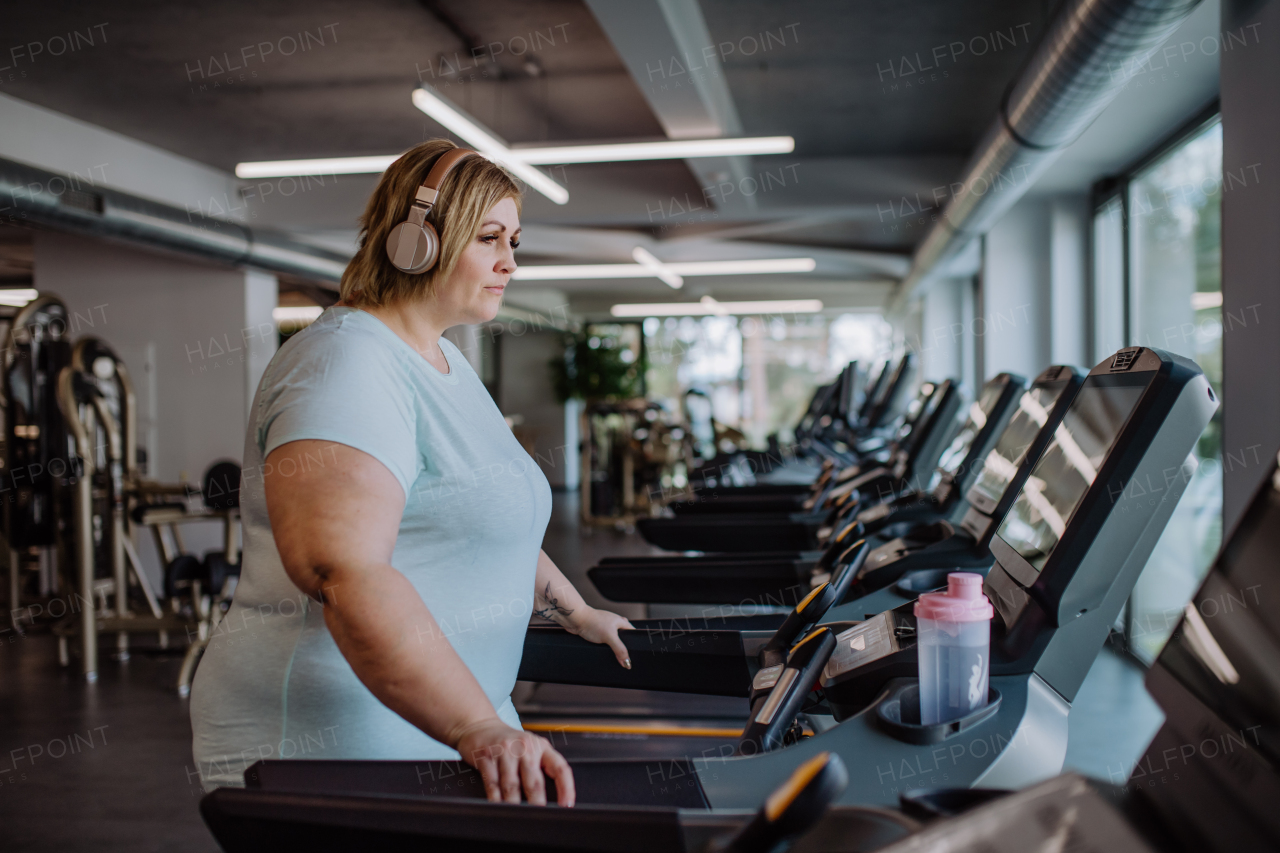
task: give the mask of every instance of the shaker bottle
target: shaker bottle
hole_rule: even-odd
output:
[[[955,572],[948,575],[947,591],[920,595],[914,607],[916,617],[921,721],[922,725],[935,725],[962,717],[984,706],[988,698],[990,623],[995,609],[982,591],[983,577],[977,573]]]

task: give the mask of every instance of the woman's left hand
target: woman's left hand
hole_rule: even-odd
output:
[[[624,617],[612,612],[589,607],[584,607],[575,612],[565,620],[567,630],[591,642],[606,644],[613,650],[618,661],[624,668],[631,669],[629,652],[618,635],[620,629],[634,630],[634,626]]]

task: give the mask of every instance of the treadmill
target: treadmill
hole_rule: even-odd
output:
[[[921,383],[913,401],[908,405],[896,430],[893,443],[864,455],[859,464],[850,464],[848,460],[829,456],[824,460],[819,476],[808,486],[775,491],[762,487],[758,492],[753,486],[698,491],[693,500],[670,504],[673,514],[686,518],[686,524],[695,523],[687,517],[705,515],[725,516],[731,513],[775,516],[809,511],[825,502],[832,491],[860,473],[864,465],[874,467],[892,459],[899,450],[907,447],[914,430],[938,388],[932,382]]]
[[[643,664],[647,671],[637,678],[615,665],[616,672],[600,666],[601,660],[593,644],[576,642],[559,626],[531,626],[527,632],[518,679],[532,683],[530,691],[517,699],[516,706],[526,729],[549,734],[566,752],[566,757],[632,756],[713,749],[732,755],[749,715],[760,672],[779,674],[792,646],[825,618],[832,605],[842,600],[870,549],[865,539],[852,545],[833,563],[829,579],[815,585],[789,613],[719,617],[711,607],[701,616],[632,620],[636,641],[649,652]],[[571,735],[587,735],[589,744]]]
[[[895,452],[892,467],[877,467],[875,477],[869,472],[825,491],[826,498],[809,510],[789,513],[740,512],[640,519],[636,526],[648,542],[666,550],[732,552],[788,550],[811,550],[819,545],[818,531],[834,522],[835,512],[827,506],[839,498],[849,497],[858,488],[897,491],[917,482],[921,475],[932,470],[950,438],[950,432],[961,404],[959,388],[953,380],[946,380],[938,385],[912,426],[904,447]]]
[[[304,849],[318,853],[345,853],[372,848],[384,853],[437,853],[549,853],[555,851],[607,851],[611,853],[778,853],[782,851],[874,851],[919,830],[920,822],[897,811],[863,807],[830,807],[847,784],[848,772],[840,757],[825,753],[802,765],[755,810],[709,810],[704,797],[681,783],[692,762],[680,759],[661,768],[600,764],[580,767],[578,806],[572,809],[486,802],[480,775],[464,764],[444,779],[431,775],[438,767],[417,768],[418,782],[369,775],[353,792],[347,782],[351,768],[342,762],[313,761],[308,768],[256,764],[248,773],[246,789],[222,788],[204,797],[199,807],[206,824],[225,853],[275,853],[282,849]],[[555,799],[555,785],[548,779],[548,798]]]
[[[861,450],[855,448],[854,452],[873,452],[883,447],[885,442],[881,434],[890,428],[890,424],[901,415],[906,405],[914,372],[913,354],[907,352],[894,368],[886,360],[872,386],[865,396],[852,428],[855,434],[870,436],[863,441],[870,442]],[[793,484],[763,482],[746,486],[725,485],[714,478],[709,482],[704,475],[703,484],[694,486],[698,501],[703,501],[742,496],[788,495],[806,495],[810,489],[807,485],[799,486]],[[823,386],[816,392],[808,412],[796,429],[796,440],[800,451],[810,452],[813,448],[806,438],[822,415],[822,406],[829,400],[830,386]]]
[[[1004,434],[1023,392],[1023,379],[1005,372],[986,382],[963,425],[941,457],[930,481],[930,492],[913,492],[880,506],[891,508],[892,513],[882,513],[878,506],[858,515],[858,525],[844,528],[828,540],[825,551],[774,555],[709,555],[702,557],[615,558],[603,560],[587,574],[603,596],[613,601],[688,604],[788,601],[789,597],[802,596],[812,587],[814,579],[823,579],[830,573],[830,562],[864,533],[868,523],[878,527],[873,518],[890,525],[961,512],[967,507],[961,496],[979,476],[983,459]]]
[[[925,407],[936,389],[934,383],[921,383],[914,399],[905,409],[901,423],[895,431],[893,444],[859,455],[859,464],[848,464],[847,453],[826,456],[819,475],[812,484],[787,490],[754,490],[751,486],[724,490],[704,490],[697,492],[692,500],[670,503],[669,507],[675,515],[716,514],[729,512],[778,513],[796,512],[807,506],[811,507],[820,501],[832,487],[858,474],[862,464],[877,464],[888,460],[896,448],[906,441]]]
[[[1023,691],[1015,712],[1033,698],[1037,714],[1050,719],[1033,721],[1028,732],[1065,731],[1065,711],[1161,532],[1190,474],[1182,466],[1217,404],[1195,363],[1152,350],[1133,348],[1120,351],[1095,368],[1067,407],[1049,445],[1030,470],[992,544],[998,562],[986,581],[986,593],[997,605],[996,637],[1003,618],[1008,645],[1002,654],[993,640],[993,674],[1015,675],[1010,687]],[[729,625],[704,631],[680,630],[623,632],[633,663],[633,672],[608,667],[610,651],[596,652],[566,632],[529,635],[519,676],[525,680],[696,692],[749,695],[740,685],[760,672],[748,650],[761,641],[759,632],[740,632],[741,655]],[[824,687],[834,719],[858,718],[861,706],[875,699],[891,678],[910,679],[915,673],[914,626],[911,605],[899,597],[895,607],[866,619],[849,614],[850,605],[828,610],[822,622],[843,630]],[[1058,637],[1050,608],[1086,600],[1080,619],[1064,623]],[[1137,495],[1128,501],[1122,486],[1161,472]],[[664,670],[664,660],[689,648],[699,651]],[[1009,578],[1035,593],[1035,599],[1022,600]],[[1080,381],[1070,369],[1059,381],[1070,388]],[[1036,560],[1044,571],[1030,571],[1027,560]],[[1068,396],[1060,390],[1052,408]],[[1158,484],[1161,501],[1149,494]],[[1024,543],[1013,553],[1008,541]],[[1092,600],[1105,592],[1108,597],[1100,604]],[[1053,695],[1066,701],[1045,703]]]
[[[393,833],[404,848],[410,840],[448,839],[445,849],[532,849],[650,850],[681,842],[679,809],[753,809],[808,762],[829,751],[861,767],[836,801],[842,805],[891,806],[905,790],[937,785],[1019,788],[1056,774],[1064,757],[1068,706],[1173,511],[1195,465],[1188,456],[1217,406],[1213,391],[1194,362],[1153,349],[1136,347],[1122,351],[1093,369],[992,542],[997,561],[983,585],[996,607],[988,704],[961,719],[931,727],[919,724],[912,617],[905,609],[859,623],[818,627],[793,646],[782,671],[749,724],[736,757],[711,754],[660,761],[572,762],[584,802],[608,802],[615,811],[539,809],[458,800],[479,795],[477,774],[459,762],[262,761],[246,770],[247,790],[219,789],[202,801],[203,815],[227,850],[262,849],[251,845],[288,838],[353,841],[364,832]],[[794,743],[789,737],[816,680],[835,725]],[[648,824],[622,804],[659,807]],[[661,839],[641,834],[656,824],[666,827]],[[698,644],[686,639],[688,657],[698,657]],[[636,666],[636,676],[655,673],[656,666]]]
[[[862,432],[872,433],[887,426],[898,416],[908,399],[915,375],[915,361],[912,352],[905,352],[886,380],[881,376],[882,381],[877,382],[877,395],[868,397],[862,420]],[[886,370],[890,362],[885,362]]]
[[[929,823],[921,833],[885,849],[885,853],[945,849],[959,853],[1020,853],[1025,850],[1057,849],[1064,838],[1068,848],[1111,853],[1248,853],[1280,849],[1280,658],[1280,470],[1274,462],[1147,676],[1146,687],[1165,713],[1164,722],[1126,780],[1092,781],[1068,773],[1021,792],[936,790],[909,795],[902,801],[903,811]]]
[[[995,447],[984,458],[977,477],[966,493],[966,504],[959,518],[907,526],[886,523],[874,540],[877,544],[850,590],[850,599],[839,609],[840,618],[859,619],[898,606],[904,600],[914,600],[919,594],[946,587],[946,573],[957,569],[985,573],[995,561],[989,547],[997,526],[1013,504],[1032,468],[1056,432],[1084,379],[1072,366],[1053,366],[1042,373],[1019,401],[1017,409]],[[875,508],[858,516],[863,525],[874,512]]]
[[[845,434],[853,420],[852,400],[856,393],[857,363],[851,361],[833,384],[819,388],[806,415],[796,427],[797,441],[810,437],[806,445],[810,455],[824,457],[817,481],[780,483],[755,483],[751,485],[725,485],[724,480],[752,478],[758,472],[765,479],[787,463],[786,457],[773,439],[770,451],[743,450],[730,462],[720,465],[709,464],[695,471],[690,479],[696,484],[690,499],[667,504],[675,514],[745,510],[794,512],[825,480],[836,461],[845,459],[848,449],[842,442],[853,437]],[[785,475],[789,480],[794,472]]]
[[[1006,739],[1025,735],[1032,745],[1020,753],[1038,767],[1043,757],[1065,754],[1065,713],[1191,475],[1186,459],[1217,404],[1194,362],[1148,349],[1134,348],[1119,352],[1093,370],[1070,405],[1051,443],[1032,469],[991,546],[998,559],[983,587],[998,612],[993,628],[992,683],[1007,675],[1013,703],[1007,711],[995,701],[962,727],[967,729],[1012,713],[987,729]],[[914,619],[910,602],[866,620],[842,623],[840,609],[829,610],[823,622],[841,631],[823,679],[826,705],[841,724],[814,741],[852,730],[880,731],[887,685],[915,689]],[[582,668],[556,676],[557,652],[527,647],[520,677],[602,679],[592,683],[664,689],[657,657],[677,652],[670,637],[625,632],[636,672],[605,673],[607,650],[592,676]],[[698,677],[685,670],[679,690],[697,690]],[[678,637],[685,648],[699,648],[704,642],[692,633]],[[1022,767],[1017,758],[1007,758],[996,778]],[[719,649],[733,646],[719,631]],[[704,676],[708,684],[716,677],[710,668]],[[815,680],[807,676],[796,681],[806,686]],[[568,633],[555,641],[568,646]]]

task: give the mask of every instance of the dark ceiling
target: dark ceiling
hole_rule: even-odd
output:
[[[658,51],[645,81],[628,69],[606,30],[582,0],[370,0],[361,4],[328,0],[184,4],[143,2],[7,3],[2,13],[9,44],[45,43],[67,32],[95,33],[95,44],[57,58],[24,56],[0,77],[0,91],[228,171],[239,161],[393,153],[444,131],[410,104],[411,88],[425,81],[512,143],[663,138],[663,125],[642,86],[675,85],[681,76]],[[699,195],[701,180],[681,161],[570,166],[557,175],[571,185],[574,200],[560,208],[530,193],[525,217],[550,224],[637,229],[662,237],[737,229],[733,238],[836,247],[908,251],[924,231],[886,228],[876,205],[950,181],[995,115],[1001,94],[1043,32],[1055,0],[968,0],[745,2],[741,0],[697,0],[745,134],[788,134],[797,138],[794,156],[755,159],[754,171],[794,164],[805,186],[763,201],[742,217],[678,218],[654,225],[653,200]],[[353,176],[327,207],[298,208],[296,220],[265,223],[303,230],[350,228],[373,177]]]
[[[13,66],[28,75],[4,84],[2,91],[227,170],[242,160],[382,153],[401,149],[441,129],[411,106],[407,95],[421,78],[513,142],[658,137],[662,130],[593,15],[579,0],[300,2],[185,4],[145,1],[126,3],[5,4],[7,42],[41,42],[69,30],[105,35],[105,42],[50,62],[47,56]],[[953,0],[778,3],[704,0],[700,4],[714,41],[736,45],[722,63],[747,134],[791,134],[804,157],[967,153],[992,118],[1003,89],[1043,30],[1050,4],[1041,0],[996,3]],[[475,69],[467,58],[466,37],[502,48],[495,61]],[[539,77],[531,77],[514,52],[537,31]],[[309,46],[286,57],[290,35]],[[217,75],[214,65],[245,67]],[[461,76],[447,74],[458,63],[468,66]],[[909,74],[916,65],[933,69]]]

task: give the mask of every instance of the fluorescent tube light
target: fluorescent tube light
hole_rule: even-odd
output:
[[[683,285],[682,277],[672,272],[656,257],[641,247],[637,246],[633,250],[633,258],[642,266],[649,270],[666,284],[674,289],[680,289]]]
[[[729,275],[810,272],[816,268],[816,261],[811,258],[785,258],[781,259],[754,259],[719,261],[674,263],[666,264],[667,269],[684,276]]]
[[[716,138],[712,139],[531,147],[511,149],[511,155],[528,164],[561,164],[632,161],[777,154],[793,152],[795,145],[794,138],[789,136],[772,137]]]
[[[813,258],[785,258],[781,259],[756,259],[725,261],[662,263],[664,269],[678,276],[687,277],[722,275],[768,274],[812,271],[817,267]],[[548,265],[518,266],[511,278],[519,280],[566,280],[655,277],[654,270],[640,264],[575,264],[571,265]]]
[[[0,289],[0,305],[16,307],[22,307],[37,298],[38,294],[37,290],[30,288],[8,288],[6,289]]]
[[[237,177],[245,179],[322,175],[378,173],[385,171],[400,155],[378,155],[371,156],[293,160],[244,162],[236,165],[235,172]]]
[[[415,106],[482,153],[501,163],[536,189],[554,200],[568,197],[566,190],[543,173],[530,167],[537,165],[658,160],[791,153],[795,148],[794,138],[789,136],[702,139],[513,148],[433,91],[425,87],[414,90],[412,97]],[[244,179],[313,175],[380,173],[401,155],[377,155],[300,160],[258,161],[236,164],[236,176]]]
[[[283,306],[272,309],[273,319],[277,324],[290,322],[297,323],[309,323],[314,321],[322,314],[324,309],[320,306]]]
[[[412,97],[413,105],[462,139],[480,153],[504,166],[534,189],[558,204],[565,204],[569,197],[568,191],[539,170],[513,156],[507,144],[434,92],[425,87],[413,89]]]
[[[1221,292],[1195,292],[1191,294],[1191,305],[1194,310],[1198,310],[1219,307],[1223,305],[1223,296]]]
[[[818,313],[823,310],[823,303],[817,299],[726,302],[719,302],[708,298],[696,303],[615,304],[610,310],[611,315],[617,317],[651,317],[729,315],[735,316],[763,314],[803,314]]]

